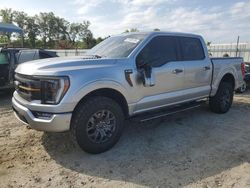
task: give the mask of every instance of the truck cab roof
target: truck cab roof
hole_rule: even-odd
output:
[[[139,34],[144,34],[150,36],[165,35],[180,36],[193,37],[198,38],[202,38],[202,36],[197,34],[188,33],[180,32],[176,32],[160,31],[147,31],[143,32],[133,32],[120,34],[123,35]]]

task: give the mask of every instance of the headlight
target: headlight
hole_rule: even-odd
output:
[[[70,82],[68,77],[52,77],[48,78],[40,78],[41,84],[41,103],[44,104],[58,104],[66,93],[70,85]]]

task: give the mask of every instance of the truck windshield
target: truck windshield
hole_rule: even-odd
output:
[[[107,39],[97,45],[86,53],[86,55],[94,55],[98,57],[118,58],[121,58],[128,57],[131,52],[135,49],[142,40],[146,38],[147,34],[127,34],[129,35],[114,36]]]

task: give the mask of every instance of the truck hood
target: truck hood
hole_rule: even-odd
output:
[[[15,71],[17,73],[27,75],[57,75],[61,73],[65,73],[69,71],[79,70],[84,69],[92,69],[103,68],[113,66],[115,65],[117,60],[113,59],[100,58],[88,57],[82,56],[84,57],[72,57],[74,58],[64,57],[43,59],[32,61],[27,62],[19,65],[18,66]]]

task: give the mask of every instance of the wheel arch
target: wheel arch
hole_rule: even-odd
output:
[[[77,109],[82,104],[92,97],[99,96],[110,98],[117,102],[121,107],[126,118],[127,117],[129,116],[128,98],[128,94],[126,88],[114,81],[96,81],[84,86],[78,90],[77,94],[74,97],[76,102],[73,111],[73,116],[74,114],[74,113]]]
[[[122,109],[125,116],[126,117],[130,116],[129,115],[129,112],[128,103],[125,96],[118,90],[113,88],[107,87],[103,87],[101,88],[97,88],[90,91],[83,96],[81,98],[77,104],[76,105],[73,111],[73,116],[74,114],[74,112],[84,103],[88,100],[92,98],[93,97],[97,96],[101,96],[106,97],[112,99],[120,105]]]
[[[233,84],[233,88],[235,88],[235,83],[236,85],[235,80],[235,78],[233,74],[231,73],[226,73],[221,79],[220,84],[221,82],[225,82],[232,83]]]
[[[236,87],[235,89],[237,82],[236,84],[236,80],[235,75],[233,71],[228,71],[226,72],[220,76],[215,77],[215,81],[212,84],[212,90],[210,94],[210,96],[214,96],[216,94],[221,83],[221,82],[225,81],[224,82],[232,83],[234,91],[236,89]]]

